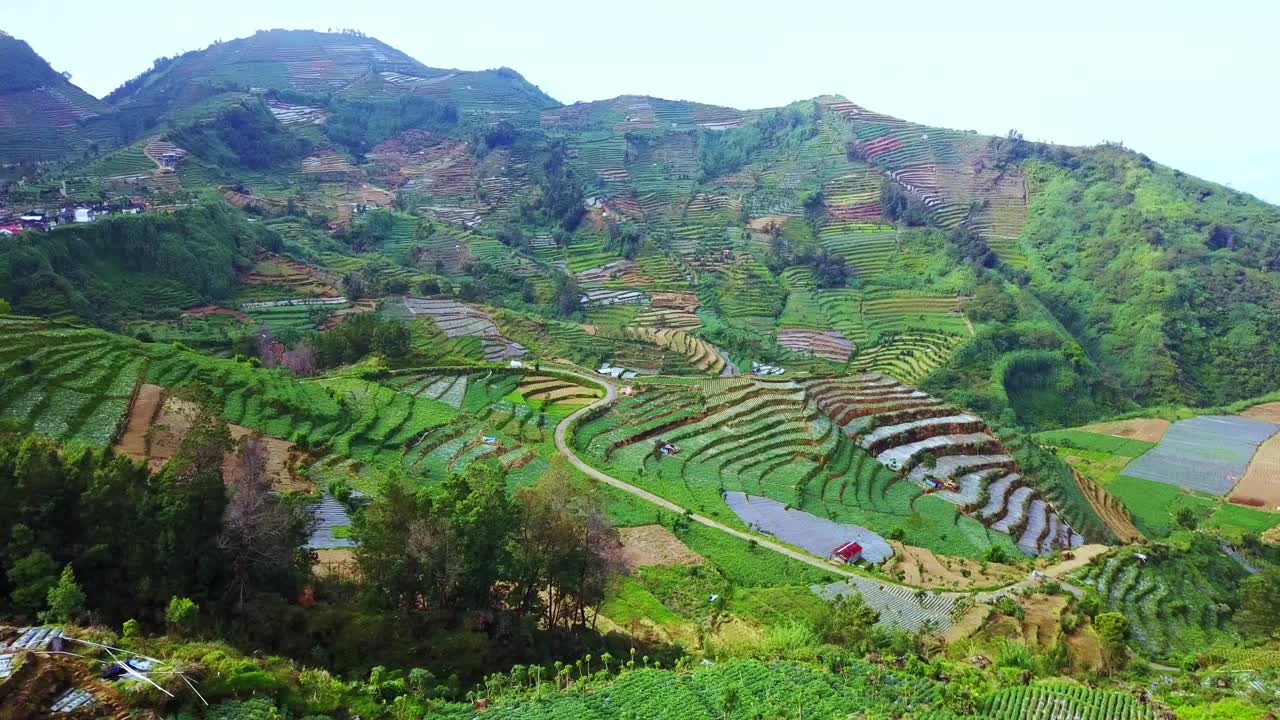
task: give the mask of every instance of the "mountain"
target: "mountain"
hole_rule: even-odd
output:
[[[75,85],[36,54],[26,42],[0,31],[0,161],[49,160],[83,152],[95,144],[105,147],[117,141],[117,131],[107,118],[110,108]]]
[[[521,236],[509,266],[543,284],[554,270],[566,270],[587,286],[625,287],[643,301],[661,292],[695,292],[702,309],[689,328],[739,362],[847,361],[850,370],[885,371],[994,417],[1040,429],[1161,403],[1221,404],[1270,391],[1280,371],[1280,348],[1268,340],[1280,332],[1280,211],[1249,196],[1201,181],[1120,147],[1070,148],[915,124],[832,95],[754,111],[634,95],[562,106],[511,70],[463,71],[431,68],[373,38],[357,34],[272,30],[161,61],[99,103],[80,94],[83,103],[120,127],[132,144],[69,169],[67,175],[93,193],[124,189],[174,200],[209,190],[255,212],[305,211],[348,231],[357,205],[397,209],[446,224],[461,223],[483,240],[435,249],[409,246],[393,261],[461,282],[484,241]],[[23,44],[11,41],[24,52],[28,87],[69,87]],[[585,318],[599,326],[625,325],[626,313],[597,318],[589,294]],[[183,159],[174,170],[156,160],[168,151]]]
[[[150,127],[162,114],[185,107],[220,93],[271,90],[291,92],[311,96],[333,96],[354,100],[422,96],[453,102],[464,112],[504,115],[531,114],[559,104],[511,69],[472,71],[431,68],[380,41],[358,34],[305,31],[271,30],[157,61],[153,68],[127,82],[107,96],[106,101],[133,126]]]

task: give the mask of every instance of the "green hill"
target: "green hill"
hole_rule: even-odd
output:
[[[118,132],[107,116],[109,107],[70,82],[69,77],[57,72],[23,41],[0,31],[0,163],[26,160],[47,160],[84,152],[92,146],[108,147],[118,140]]]

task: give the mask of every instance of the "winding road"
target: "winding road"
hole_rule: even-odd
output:
[[[575,467],[589,476],[614,487],[643,499],[664,509],[680,514],[686,514],[686,509],[650,492],[602,472],[583,461],[570,449],[566,440],[568,430],[576,420],[597,407],[612,404],[617,398],[617,390],[615,385],[598,377],[592,377],[570,370],[557,368],[557,370],[606,387],[605,397],[576,411],[562,420],[556,427],[554,438],[557,449]],[[754,540],[759,546],[834,574],[849,577],[865,577],[834,565],[828,562],[762,537],[730,527],[710,518],[694,513],[688,516],[693,521],[746,540]]]
[[[569,367],[559,366],[554,370],[605,387],[605,396],[565,417],[555,428],[554,440],[557,450],[576,468],[592,478],[635,496],[666,510],[687,516],[690,520],[741,539],[755,541],[758,546],[840,577],[856,580],[854,584],[866,594],[866,590],[879,590],[884,593],[901,597],[903,593],[916,593],[918,589],[857,573],[807,553],[792,548],[765,537],[733,528],[710,518],[694,513],[655,494],[598,470],[579,458],[569,446],[567,439],[568,431],[578,419],[595,409],[615,403],[618,396],[617,387],[607,380]],[[1107,550],[1107,546],[1083,546],[1076,549],[1076,558],[1046,569],[1041,573],[1032,573],[1024,580],[999,589],[976,592],[956,592],[928,591],[932,597],[955,600],[961,597],[972,597],[979,603],[990,603],[1005,595],[1036,584],[1047,578],[1057,579],[1067,591],[1079,596],[1079,589],[1061,581],[1063,575],[1085,564],[1093,557]]]

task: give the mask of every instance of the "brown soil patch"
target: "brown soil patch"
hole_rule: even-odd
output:
[[[652,292],[651,297],[651,307],[657,309],[665,309],[678,310],[691,313],[697,309],[700,303],[696,294],[689,292]]]
[[[1043,572],[1051,578],[1060,578],[1086,566],[1094,559],[1108,552],[1112,548],[1103,544],[1086,544],[1071,550],[1073,558],[1045,568]]]
[[[355,579],[358,575],[354,552],[349,548],[315,549],[316,561],[313,566],[313,570],[318,574],[329,573],[345,579]]]
[[[1242,416],[1269,422],[1280,423],[1280,401],[1261,404],[1251,407],[1239,413]]]
[[[1078,485],[1086,499],[1097,514],[1120,541],[1126,544],[1140,541],[1144,538],[1132,522],[1129,510],[1100,485],[1073,467],[1072,472]]]
[[[1102,667],[1102,656],[1100,642],[1090,626],[1084,626],[1066,638],[1074,673]]]
[[[1051,645],[1060,631],[1060,618],[1067,604],[1066,598],[1056,595],[1034,595],[1020,599],[1025,614],[1022,623],[1022,635],[1029,642],[1033,642],[1041,646]]]
[[[1151,418],[1138,418],[1126,420],[1107,422],[1084,426],[1078,429],[1085,431],[1157,443],[1161,440],[1171,423],[1167,420]]]
[[[977,603],[970,608],[941,635],[943,641],[949,645],[971,636],[983,627],[989,618],[992,610],[991,606],[985,604]]]
[[[1249,464],[1244,475],[1233,489],[1229,497],[1231,502],[1269,511],[1280,511],[1280,433],[1268,439],[1259,446]]]
[[[134,398],[129,410],[127,428],[114,448],[115,453],[127,455],[138,462],[144,461],[147,456],[145,436],[146,430],[154,423],[164,398],[164,388],[156,385],[142,384]]]
[[[207,317],[217,315],[223,315],[231,317],[239,321],[247,323],[252,321],[248,315],[240,311],[213,305],[206,305],[188,309],[182,313],[182,318],[187,319]]]
[[[1280,525],[1271,528],[1264,532],[1260,537],[1261,540],[1268,543],[1280,545]]]
[[[1003,585],[1022,579],[1026,572],[1010,566],[997,563],[986,563],[985,571],[981,563],[967,559],[945,556],[940,557],[931,551],[923,548],[907,546],[895,541],[890,542],[896,554],[883,566],[892,576],[901,573],[903,583],[913,586],[931,589],[960,590]]]
[[[130,409],[126,430],[114,450],[138,461],[145,461],[153,472],[159,471],[175,454],[182,439],[190,429],[198,409],[193,403],[166,395],[165,387],[143,384]],[[293,469],[306,461],[306,455],[291,443],[277,438],[261,436],[267,455],[267,475],[278,490],[314,491],[314,484],[298,477]],[[234,478],[236,451],[234,447],[224,456],[223,475],[229,481]],[[255,433],[251,429],[229,423],[228,429],[234,442]]]
[[[690,549],[662,525],[654,525],[618,528],[623,547],[623,556],[632,567],[693,565],[701,562],[702,557]]]
[[[772,216],[765,216],[753,219],[748,223],[748,227],[752,230],[759,232],[765,232],[771,224],[776,224],[780,226],[789,219],[788,216],[774,215]]]

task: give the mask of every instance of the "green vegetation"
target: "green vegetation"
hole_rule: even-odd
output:
[[[276,242],[270,233],[250,223],[224,203],[208,203],[174,213],[104,219],[92,224],[58,229],[46,235],[24,234],[0,246],[0,291],[18,313],[76,317],[105,326],[116,326],[125,320],[142,316],[175,317],[179,309],[228,298],[238,285],[238,273],[248,268],[257,247],[270,247]]]
[[[1068,428],[1115,416],[1180,417],[1280,398],[1278,210],[1113,146],[1077,150],[922,126],[832,96],[754,111],[636,96],[562,106],[510,70],[434,70],[360,32],[269,31],[165,59],[100,102],[82,92],[20,42],[0,33],[0,207],[64,215],[59,226],[4,237],[0,258],[0,629],[44,623],[176,666],[198,681],[206,707],[177,674],[154,673],[170,697],[130,679],[107,685],[96,655],[0,654],[0,704],[15,717],[45,712],[56,700],[40,678],[84,682],[103,716],[160,715],[184,718],[747,718],[855,716],[952,720],[1261,717],[1276,693],[1277,514],[1123,474],[1152,444]],[[902,544],[891,575],[865,561],[850,569],[780,554],[726,504],[729,491],[769,498],[804,517],[814,537],[778,533],[821,556],[845,523]],[[1049,569],[1081,544],[1136,538],[1145,544],[1114,548],[1057,580],[980,596],[953,588],[1000,562],[998,577]],[[555,429],[590,404],[568,427],[570,454],[679,508],[673,512],[614,485],[594,483],[561,456]],[[144,211],[63,227],[73,205]],[[617,401],[596,405],[607,388],[586,378],[609,373]],[[837,579],[868,593],[827,599]],[[696,521],[693,512],[754,536],[751,540]]]

